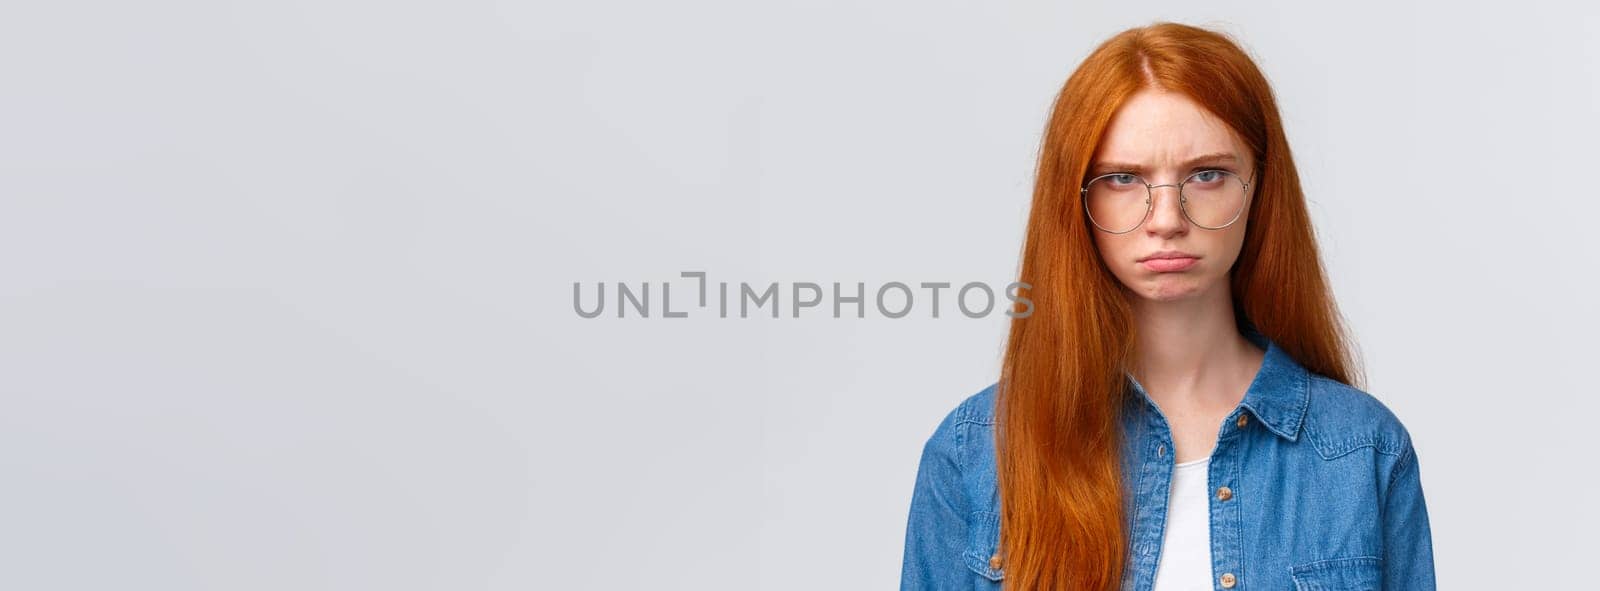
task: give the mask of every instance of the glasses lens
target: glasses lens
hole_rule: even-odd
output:
[[[1234,221],[1241,213],[1245,203],[1245,186],[1241,178],[1227,171],[1215,170],[1206,170],[1191,175],[1182,186],[1185,211],[1194,223],[1202,226],[1215,228],[1227,225]]]
[[[1138,176],[1131,174],[1113,174],[1099,177],[1091,181],[1086,190],[1088,213],[1095,225],[1106,231],[1121,232],[1132,230],[1142,222],[1148,210],[1149,189]]]

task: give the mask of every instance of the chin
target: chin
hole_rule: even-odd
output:
[[[1179,301],[1191,298],[1198,294],[1198,291],[1176,292],[1163,290],[1161,291],[1154,291],[1141,294],[1145,300],[1153,302],[1168,302]]]
[[[1186,299],[1200,295],[1205,291],[1205,283],[1201,278],[1179,273],[1159,274],[1143,281],[1144,285],[1136,292],[1145,299],[1152,301],[1173,301]]]

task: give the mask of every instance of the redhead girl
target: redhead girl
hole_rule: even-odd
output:
[[[1180,24],[1162,23],[1122,32],[1099,46],[1067,80],[1055,102],[1039,158],[1019,280],[1030,285],[1033,314],[1013,321],[998,382],[964,400],[941,421],[923,449],[910,508],[902,573],[902,589],[1246,590],[1422,590],[1435,588],[1429,523],[1415,450],[1407,429],[1383,403],[1362,389],[1353,354],[1325,276],[1302,190],[1270,85],[1248,55],[1223,34]]]

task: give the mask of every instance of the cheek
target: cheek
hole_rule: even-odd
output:
[[[1219,243],[1217,248],[1218,256],[1226,263],[1225,268],[1230,269],[1242,250],[1245,234],[1245,228],[1240,224],[1241,227],[1234,228],[1230,228],[1227,234]]]
[[[1096,231],[1095,241],[1101,258],[1109,269],[1119,275],[1133,271],[1136,264],[1131,261],[1139,256],[1136,252],[1136,241],[1132,239],[1132,234],[1120,235],[1114,235]]]
[[[1107,234],[1102,232],[1093,233],[1096,246],[1100,256],[1106,263],[1109,267],[1116,268],[1115,261],[1120,259],[1121,254],[1120,249],[1123,248],[1119,236]]]

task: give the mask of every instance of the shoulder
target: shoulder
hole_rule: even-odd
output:
[[[1412,446],[1410,433],[1399,417],[1376,396],[1366,391],[1319,374],[1311,373],[1309,377],[1310,392],[1305,426],[1306,434],[1319,453],[1327,460],[1364,448],[1371,448],[1376,452],[1398,457],[1410,453]]]
[[[925,454],[942,455],[959,458],[967,441],[970,427],[979,427],[992,426],[995,421],[994,405],[996,396],[997,384],[992,384],[975,393],[968,395],[946,413],[925,445]]]
[[[952,409],[946,413],[939,426],[939,430],[949,430],[964,424],[993,425],[995,421],[995,404],[997,384],[992,384],[979,391],[965,397]]]
[[[995,421],[995,403],[998,383],[988,386],[964,399],[951,414],[956,416],[958,421],[984,425],[993,425]]]

